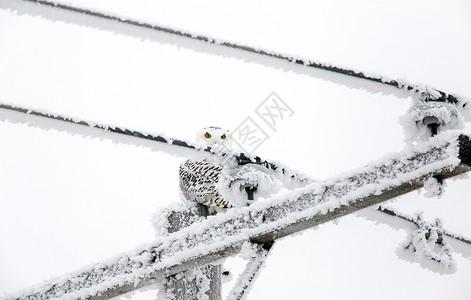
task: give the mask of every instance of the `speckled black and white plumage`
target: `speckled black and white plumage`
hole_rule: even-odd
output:
[[[215,206],[221,208],[230,208],[231,206],[228,200],[226,200],[221,196],[216,187],[222,170],[222,166],[213,164],[205,160],[193,161],[188,159],[180,165],[179,175],[180,183],[180,188],[185,198],[189,201],[203,204],[207,206]]]
[[[196,161],[188,159],[180,165],[179,175],[180,187],[182,193],[185,199],[189,201],[202,204],[211,208],[216,208],[224,210],[231,207],[229,201],[223,198],[217,188],[217,184],[219,181],[223,167],[219,165],[210,162],[204,159]],[[230,148],[231,144],[231,140],[229,132],[218,127],[207,127],[197,132],[196,137],[197,141],[201,142],[209,146],[215,145],[215,144]]]

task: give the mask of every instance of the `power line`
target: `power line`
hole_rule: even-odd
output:
[[[158,135],[154,135],[124,128],[93,123],[82,120],[77,120],[73,118],[43,112],[22,107],[5,104],[0,103],[0,109],[11,111],[57,121],[64,122],[85,127],[97,129],[107,132],[118,134],[151,141],[167,145],[173,147],[189,149],[195,152],[201,152],[218,156],[223,160],[233,158],[239,165],[252,164],[257,164],[271,170],[279,172],[284,176],[285,182],[294,181],[299,185],[303,186],[312,182],[312,179],[299,175],[296,171],[280,165],[272,163],[257,156],[252,156],[241,152],[237,153],[233,152],[225,152],[213,149],[210,147],[202,148],[197,145],[185,140],[165,137]]]
[[[385,214],[396,217],[398,218],[414,224],[418,227],[419,225],[416,220],[415,220],[400,213],[390,208],[387,208],[380,206],[376,209]],[[459,235],[452,233],[449,232],[444,229],[443,230],[443,234],[444,234],[449,237],[457,240],[471,245],[471,240],[468,239]]]
[[[31,2],[46,6],[78,13],[139,27],[162,32],[177,36],[195,40],[214,45],[237,49],[243,51],[265,56],[312,68],[319,69],[331,72],[361,79],[417,93],[424,94],[425,98],[430,100],[450,102],[455,104],[459,102],[457,97],[451,94],[435,89],[431,92],[422,86],[410,84],[409,83],[397,80],[387,79],[381,76],[368,75],[363,72],[323,63],[299,58],[294,56],[256,48],[251,46],[239,44],[238,43],[214,39],[203,35],[189,33],[184,31],[134,20],[127,19],[109,14],[45,0],[22,0],[27,2]]]

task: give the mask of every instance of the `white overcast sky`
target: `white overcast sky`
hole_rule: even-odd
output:
[[[320,179],[340,174],[405,147],[402,128],[397,119],[408,110],[411,101],[393,89],[345,77],[188,40],[15,0],[0,0],[0,101],[101,123],[112,124],[192,140],[196,131],[207,126],[220,126],[232,131],[248,116],[256,118],[254,110],[273,90],[295,111],[274,132],[265,127],[270,137],[255,154],[283,163]],[[145,147],[118,143],[47,123],[38,126],[11,113],[0,112],[0,293],[14,291],[82,267],[152,240],[155,234],[149,219],[157,208],[178,200],[178,164],[186,158],[149,150]],[[313,1],[121,1],[70,0],[61,2],[253,46],[426,85],[471,98],[471,4],[467,1],[330,1],[324,4]],[[458,267],[454,272],[443,272],[427,264],[410,261],[400,255],[400,245],[406,238],[411,227],[366,210],[277,242],[247,299],[398,299],[470,299],[471,247],[458,243],[452,244]],[[391,205],[406,213],[422,211],[427,219],[442,218],[444,228],[471,238],[468,220],[471,179],[448,181],[445,195],[439,199],[429,199],[416,192],[391,201]],[[155,299],[156,290],[135,294],[134,299]],[[226,262],[234,272],[240,268],[240,261]]]

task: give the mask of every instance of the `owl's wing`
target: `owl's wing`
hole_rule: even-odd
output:
[[[231,199],[233,206],[243,206],[247,205],[261,197],[266,197],[280,191],[283,185],[279,174],[256,164],[246,164],[244,165],[235,167],[230,170],[223,170],[220,181],[217,185],[224,197]]]
[[[187,160],[180,165],[180,188],[185,198],[189,201],[203,204],[209,206],[215,206],[225,208],[231,207],[230,202],[222,197],[217,189],[216,184],[218,183],[222,168],[222,166],[212,164],[205,160],[196,161]]]

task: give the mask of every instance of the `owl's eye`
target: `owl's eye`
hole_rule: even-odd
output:
[[[224,133],[221,137],[221,139],[225,139],[226,137],[226,135]]]
[[[211,138],[211,134],[207,132],[205,134],[205,138],[209,138],[207,139]]]

